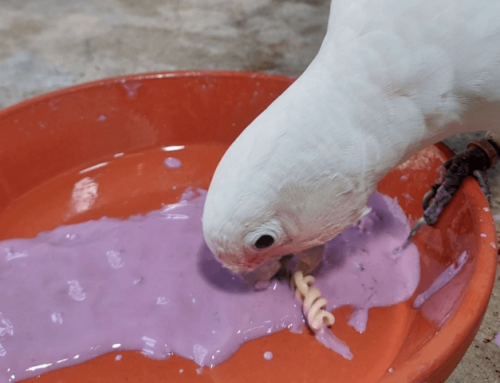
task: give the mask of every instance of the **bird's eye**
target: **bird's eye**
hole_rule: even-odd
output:
[[[262,235],[255,241],[254,246],[255,248],[260,249],[268,248],[268,247],[272,246],[275,240],[271,235]]]

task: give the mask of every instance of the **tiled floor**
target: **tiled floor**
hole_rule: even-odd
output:
[[[314,56],[319,47],[326,28],[329,0],[122,0],[1,0],[0,5],[0,108],[26,98],[65,86],[105,77],[141,72],[183,69],[221,69],[263,71],[292,75],[299,75]],[[487,383],[500,382],[500,351],[491,340],[496,331],[500,330],[500,283],[497,282],[484,323],[464,359],[447,382],[451,383],[476,382]],[[493,211],[500,214],[500,183],[494,185]],[[458,147],[463,147],[463,140],[457,140]]]

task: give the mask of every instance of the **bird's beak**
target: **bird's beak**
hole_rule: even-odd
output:
[[[262,290],[268,287],[272,278],[277,274],[281,267],[281,264],[279,258],[275,258],[261,264],[255,269],[250,271],[246,271],[239,273],[240,277],[249,285],[254,288],[258,290]]]

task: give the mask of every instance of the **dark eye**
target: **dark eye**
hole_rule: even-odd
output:
[[[258,249],[262,249],[267,248],[273,245],[274,241],[274,239],[272,236],[268,235],[263,235],[257,239],[254,244],[254,247]]]

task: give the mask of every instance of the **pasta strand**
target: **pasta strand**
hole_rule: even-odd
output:
[[[317,332],[323,325],[330,326],[334,324],[335,318],[332,313],[325,310],[327,304],[327,300],[321,296],[321,292],[316,288],[311,288],[315,281],[314,277],[310,275],[304,276],[302,271],[296,271],[291,278],[291,286],[295,291],[295,299],[302,304],[304,315],[310,327]]]

